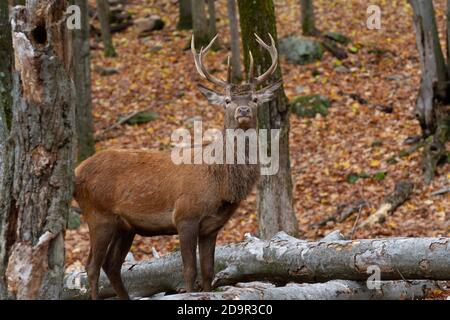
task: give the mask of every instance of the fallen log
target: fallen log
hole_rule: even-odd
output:
[[[270,283],[259,282],[239,283],[234,286],[225,286],[214,292],[183,293],[183,294],[166,295],[147,298],[143,298],[140,300],[405,300],[420,299],[424,298],[431,293],[442,289],[438,281],[429,280],[399,281],[380,281],[378,288],[369,289],[366,282],[343,280],[332,280],[324,283],[304,284],[290,283],[282,287],[277,287]]]
[[[376,212],[371,215],[357,227],[361,228],[365,228],[374,226],[375,224],[384,222],[387,217],[391,214],[402,204],[409,199],[413,189],[413,184],[408,181],[399,181],[395,186],[394,191],[386,197],[383,203]]]
[[[336,279],[349,280],[365,280],[370,276],[366,271],[374,266],[379,268],[381,280],[427,279],[440,280],[450,280],[450,238],[397,238],[356,240],[352,241],[342,240],[310,242],[299,240],[281,232],[269,240],[265,241],[248,235],[245,241],[216,248],[215,266],[216,272],[214,287],[252,281],[268,281],[280,285],[290,282],[305,283],[323,282]],[[122,272],[124,282],[131,296],[147,297],[159,292],[177,292],[184,287],[180,252],[176,252],[151,261],[143,261],[135,264],[125,263]],[[74,272],[66,275],[63,299],[88,299],[89,293],[86,272]],[[100,296],[104,298],[115,296],[106,277],[103,273],[100,278]]]

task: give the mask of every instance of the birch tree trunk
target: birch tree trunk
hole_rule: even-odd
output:
[[[216,247],[214,288],[234,284],[239,282],[260,281],[268,281],[275,284],[282,285],[290,282],[305,283],[325,282],[337,279],[366,282],[375,270],[379,270],[380,280],[428,279],[441,280],[448,280],[450,276],[450,238],[398,238],[349,240],[340,240],[309,242],[296,239],[281,232],[271,239],[264,241],[257,238],[248,236],[244,242]],[[122,275],[125,285],[131,296],[138,297],[147,297],[160,292],[176,292],[184,287],[181,256],[179,251],[154,260],[135,263],[125,263],[122,269]],[[64,299],[85,299],[90,297],[86,272],[73,272],[65,277]],[[105,274],[101,274],[100,281],[100,295],[105,298],[115,296]]]
[[[209,43],[210,39],[208,24],[208,21],[206,15],[205,8],[205,4],[204,0],[192,0],[192,6],[193,28],[193,33],[195,38],[195,42],[198,47],[205,46]]]
[[[192,5],[191,0],[180,0],[178,1],[179,5],[179,19],[177,25],[177,29],[183,30],[187,30],[192,29]]]
[[[243,79],[242,74],[240,59],[240,53],[239,38],[240,40],[238,20],[236,8],[236,4],[235,0],[227,0],[227,5],[229,20],[230,29],[231,37],[231,51],[232,55],[231,57],[231,61],[232,75],[231,73],[232,81],[235,83]]]
[[[315,16],[314,11],[313,0],[300,0],[301,10],[301,19],[302,33],[306,36],[313,36],[318,35],[319,31],[316,29],[315,22]]]
[[[289,110],[287,106],[287,99],[283,89],[279,89],[277,99],[265,104],[258,109],[258,125],[260,129],[280,129],[279,144],[279,154],[271,157],[279,157],[279,169],[275,175],[261,175],[258,186],[258,197],[257,201],[260,237],[267,239],[273,236],[279,231],[284,231],[292,235],[296,235],[298,231],[298,223],[293,209],[292,198],[292,183],[289,153]],[[260,75],[271,66],[271,59],[268,53],[256,43],[254,33],[258,34],[266,43],[271,43],[268,36],[269,32],[277,41],[277,35],[274,5],[272,0],[252,1],[238,0],[240,18],[241,32],[245,66],[247,71],[249,66],[249,53],[250,49],[254,58],[255,71]],[[270,80],[276,80],[282,77],[280,66]],[[271,154],[269,149],[266,154]]]
[[[8,244],[11,244],[7,272],[8,290],[18,299],[59,299],[61,294],[64,269],[64,234],[72,191],[72,180],[76,138],[75,123],[74,87],[69,76],[71,63],[71,40],[66,25],[66,13],[67,4],[66,0],[44,0],[38,1],[28,0],[25,7],[16,7],[12,15],[14,56],[15,60],[13,83],[13,110],[12,133],[15,155],[13,189],[14,207],[9,218]]]
[[[106,57],[113,57],[117,56],[113,43],[111,32],[110,23],[110,13],[109,4],[107,0],[97,0],[97,10],[100,23],[101,27],[102,40],[104,47],[104,53]]]
[[[418,48],[422,71],[419,92],[415,108],[415,114],[421,126],[424,139],[426,139],[423,160],[424,179],[427,184],[431,183],[434,176],[438,162],[446,155],[445,143],[450,139],[450,109],[449,105],[450,97],[450,86],[448,85],[449,73],[440,44],[434,9],[432,1],[424,0],[410,0],[411,5],[414,13],[413,20],[416,33],[417,48]],[[449,13],[450,8],[447,8],[447,16]]]
[[[90,55],[89,32],[88,0],[73,0],[74,4],[79,6],[81,13],[81,30],[74,29],[72,34],[73,40],[73,48],[77,48],[73,52],[73,64],[72,68],[73,76],[76,92],[76,120],[78,143],[78,163],[95,153],[95,145],[93,133],[92,103],[91,92],[91,68]]]
[[[11,190],[13,175],[13,149],[10,140],[10,135],[12,112],[12,99],[11,95],[12,83],[12,66],[13,60],[11,26],[9,19],[9,10],[7,0],[0,3],[0,42],[0,138],[0,300],[8,298],[5,274],[8,260],[7,247],[7,238],[8,222],[11,210]]]

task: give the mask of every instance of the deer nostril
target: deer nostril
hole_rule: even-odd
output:
[[[239,109],[239,113],[244,116],[246,116],[250,114],[250,108],[246,106],[244,107],[240,107]]]

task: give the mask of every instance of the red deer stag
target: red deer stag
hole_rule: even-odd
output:
[[[136,234],[147,236],[179,234],[185,284],[187,292],[193,292],[197,276],[196,251],[198,242],[201,270],[203,291],[210,291],[214,272],[214,254],[217,234],[251,190],[259,176],[259,166],[254,164],[174,164],[170,154],[161,152],[124,150],[107,150],[98,153],[81,163],[76,169],[75,197],[88,224],[90,237],[90,249],[87,266],[87,270],[92,299],[99,299],[98,280],[101,266],[109,279],[118,297],[122,299],[130,299],[121,278],[121,267]],[[278,55],[273,38],[269,34],[272,45],[267,45],[256,35],[257,42],[271,54],[272,65],[265,73],[258,77],[254,76],[253,60],[251,64],[248,83],[240,85],[218,79],[209,73],[203,64],[203,59],[217,36],[211,42],[208,46],[196,53],[192,37],[192,50],[197,71],[201,76],[214,84],[223,88],[224,92],[220,93],[200,85],[199,89],[210,102],[224,107],[225,112],[224,129],[245,129],[256,128],[256,109],[259,104],[270,101],[281,84],[280,80],[260,90],[255,89],[274,73],[277,67]]]

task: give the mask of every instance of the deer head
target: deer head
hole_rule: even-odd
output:
[[[210,82],[222,88],[224,92],[219,92],[201,85],[198,86],[203,95],[213,104],[222,105],[225,109],[225,128],[230,129],[243,129],[256,128],[256,112],[258,106],[273,99],[275,91],[281,86],[283,81],[279,80],[257,91],[257,87],[268,79],[276,71],[278,60],[278,54],[274,40],[270,34],[271,45],[267,45],[259,36],[255,34],[256,40],[260,46],[267,50],[270,54],[272,59],[272,63],[269,69],[264,73],[256,78],[254,75],[254,65],[252,53],[250,51],[250,62],[248,82],[240,85],[231,83],[231,73],[230,56],[228,56],[228,74],[227,81],[222,80],[215,77],[209,73],[203,63],[204,58],[218,36],[217,34],[206,47],[200,49],[199,53],[196,52],[194,40],[194,36],[192,36],[191,47],[196,68],[199,74]]]

